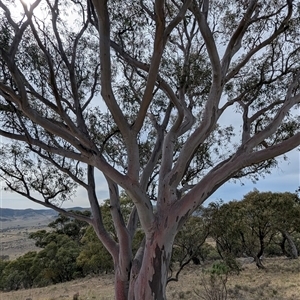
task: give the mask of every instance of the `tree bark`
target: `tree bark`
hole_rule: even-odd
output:
[[[127,280],[122,279],[119,272],[116,272],[116,268],[115,270],[115,282],[114,286],[115,290],[115,299],[118,300],[129,300],[128,295],[129,281]]]
[[[279,245],[280,245],[281,250],[283,255],[288,256],[288,254],[285,248],[286,237],[282,234],[282,239]]]
[[[299,256],[297,248],[292,238],[288,232],[286,231],[282,231],[282,234],[283,236],[287,241],[289,245],[290,249],[290,254],[292,259],[298,259]]]
[[[145,249],[141,265],[137,277],[130,281],[129,295],[131,295],[130,300],[166,300],[166,289],[168,273],[172,250],[172,246],[175,234],[167,234],[162,230],[156,230],[153,234],[146,239]]]
[[[265,248],[264,238],[263,236],[259,236],[260,242],[260,249],[256,256],[255,254],[254,260],[255,258],[256,266],[260,269],[265,269],[265,267],[262,263],[261,258],[264,252]]]
[[[254,258],[255,262],[256,262],[256,266],[260,269],[265,269],[266,268],[262,263],[261,258],[256,255]]]

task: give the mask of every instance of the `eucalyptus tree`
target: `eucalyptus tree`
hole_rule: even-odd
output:
[[[266,203],[269,204],[265,207],[268,211],[270,218],[270,224],[273,229],[281,233],[282,239],[280,244],[283,254],[288,254],[291,258],[296,259],[298,258],[298,250],[295,241],[294,235],[300,231],[299,221],[300,217],[300,200],[297,194],[287,192],[283,193],[273,193],[269,192],[259,193],[258,191],[254,191],[246,195],[244,201],[252,202],[256,201],[258,205],[262,206]],[[288,245],[289,251],[285,251],[285,241]],[[266,211],[265,215],[268,213]]]
[[[284,193],[260,192],[255,190],[245,195],[242,201],[240,202],[241,222],[246,225],[243,235],[243,243],[246,247],[245,251],[249,255],[254,257],[258,267],[264,267],[261,263],[260,257],[264,255],[266,248],[270,243],[274,242],[274,238],[280,233],[284,239],[288,242],[292,258],[298,258],[298,250],[293,239],[292,234],[299,230],[300,206],[299,197],[295,194],[286,192]]]
[[[261,257],[262,258],[264,254],[266,246],[270,244],[276,233],[276,229],[272,223],[272,218],[274,213],[276,214],[273,209],[273,205],[272,197],[266,197],[266,193],[261,195],[257,190],[246,195],[240,204],[240,210],[242,221],[244,224],[244,229],[241,233],[241,238],[245,253],[249,256],[252,256],[254,259],[258,268],[264,268]]]
[[[216,242],[216,249],[223,260],[226,261],[234,260],[237,257],[241,257],[245,251],[244,246],[241,240],[242,235],[240,234],[244,232],[248,224],[245,224],[241,211],[242,206],[241,202],[233,201],[228,202],[230,203],[217,203],[213,202],[209,204],[208,208],[206,210],[206,214],[209,216],[211,224],[210,229],[210,234]]]
[[[28,4],[14,0],[1,0],[0,69],[0,134],[5,138],[1,154],[1,175],[8,189],[39,203],[72,217],[72,213],[61,209],[61,202],[71,199],[77,185],[84,189],[92,211],[92,216],[76,216],[92,225],[101,241],[113,258],[115,271],[115,299],[165,299],[169,265],[175,235],[195,209],[228,180],[245,176],[258,176],[270,171],[277,164],[274,158],[298,147],[300,138],[297,108],[300,102],[299,85],[299,7],[296,0],[271,1],[163,0],[147,1],[88,0],[84,1],[35,0]],[[117,242],[104,228],[97,195],[98,171],[104,175],[109,190],[111,215],[117,236]],[[135,205],[126,223],[119,207],[119,189],[123,189]],[[131,246],[138,218],[145,235],[140,248],[133,258]],[[231,120],[241,125],[235,131]],[[228,124],[221,123],[226,119]]]
[[[300,209],[298,194],[284,193],[260,192],[255,190],[243,196],[245,197],[240,201],[233,201],[224,204],[216,203],[210,203],[207,212],[211,219],[210,231],[212,236],[216,241],[217,249],[222,258],[225,259],[229,256],[234,258],[246,255],[253,258],[259,268],[264,268],[261,259],[265,254],[266,248],[274,242],[278,236],[282,236],[288,243],[292,258],[298,258],[298,250],[293,238],[293,233],[298,232],[299,228]]]
[[[180,274],[184,268],[186,266],[192,262],[197,265],[201,264],[201,260],[204,261],[208,245],[204,243],[209,235],[210,226],[210,222],[201,217],[197,216],[191,216],[188,220],[178,233],[176,236],[173,246],[170,268],[170,273],[167,282],[168,283],[172,281],[178,281]]]

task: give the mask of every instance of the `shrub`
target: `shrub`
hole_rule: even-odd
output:
[[[227,300],[227,289],[226,287],[228,276],[230,269],[224,262],[217,262],[209,269],[203,271],[203,275],[201,281],[203,289],[194,291],[197,296],[201,299],[206,300]]]

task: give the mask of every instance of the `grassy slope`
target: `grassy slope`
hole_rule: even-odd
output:
[[[228,280],[227,286],[228,294],[228,300],[232,299],[245,300],[267,300],[271,299],[282,300],[300,300],[300,260],[290,260],[282,258],[266,259],[265,263],[267,270],[257,270],[254,264],[250,264],[244,265],[244,270],[238,275],[231,275]],[[100,277],[78,280],[70,282],[42,288],[5,293],[0,293],[0,300],[24,300],[28,299],[37,300],[72,300],[74,294],[79,293],[79,300],[104,300],[113,299],[113,275],[104,275]],[[184,269],[178,283],[173,282],[168,285],[168,299],[200,299],[194,292],[195,289],[201,290],[202,286],[201,284],[202,276],[201,267],[197,266],[189,266],[185,271]]]

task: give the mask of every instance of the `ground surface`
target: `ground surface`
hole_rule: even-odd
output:
[[[244,270],[238,275],[233,275],[229,276],[227,286],[228,300],[300,300],[300,260],[292,260],[281,258],[265,259],[266,270],[258,270],[254,264],[244,264]],[[103,275],[95,278],[88,278],[42,288],[5,293],[0,293],[0,300],[72,300],[74,295],[79,292],[79,300],[104,300],[113,299],[113,275]],[[203,299],[196,295],[195,291],[204,296],[203,289],[203,276],[201,266],[191,266],[182,272],[179,282],[173,282],[168,285],[168,299],[192,299],[190,300]]]
[[[258,270],[254,264],[248,262],[243,265],[243,271],[238,275],[230,275],[227,284],[227,300],[300,300],[300,259],[296,260],[291,260],[284,258],[269,258],[264,261],[267,270]],[[113,285],[114,279],[113,275],[103,275],[98,277],[82,279],[43,288],[39,288],[5,293],[0,292],[0,300],[72,300],[75,294],[79,293],[79,300],[104,300],[113,299]],[[46,225],[50,223],[54,217],[38,214],[30,215],[30,217],[15,217],[3,219],[0,223],[0,255],[8,255],[11,260],[29,251],[40,250],[34,246],[34,241],[28,239],[28,233],[42,229],[47,229]],[[210,298],[205,298],[204,283],[209,287],[207,278],[203,277],[202,266],[189,266],[182,271],[179,282],[172,282],[168,285],[167,294],[169,300],[184,299],[196,300],[201,299],[206,300]]]
[[[29,233],[43,229],[48,230],[52,230],[46,226],[57,218],[58,213],[50,209],[8,209],[0,207],[0,258],[9,256],[10,261],[30,251],[38,251],[41,249],[34,246],[35,242],[36,241],[28,239]],[[69,210],[77,210],[84,211],[88,208],[74,207]]]
[[[12,260],[22,255],[27,252],[32,251],[37,251],[41,249],[36,247],[35,246],[35,241],[28,238],[29,232],[35,232],[42,229],[49,230],[47,226],[50,222],[54,220],[54,217],[45,216],[41,215],[28,218],[19,217],[8,219],[0,222],[0,257],[9,256],[9,259]]]

